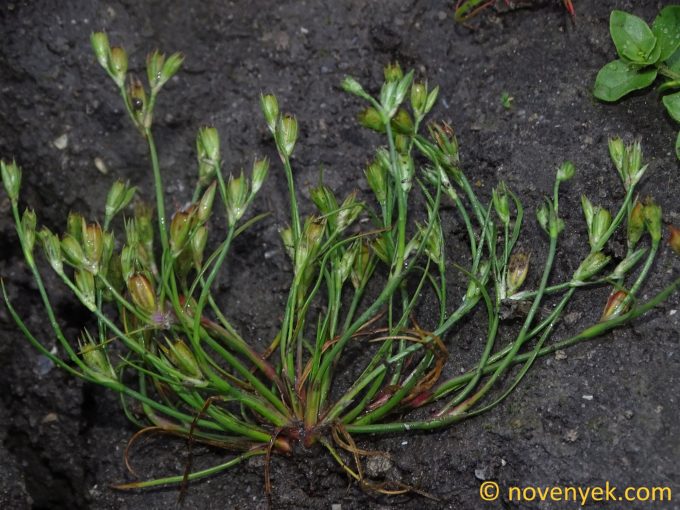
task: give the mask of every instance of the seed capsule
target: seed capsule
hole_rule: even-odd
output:
[[[75,279],[76,285],[81,293],[81,299],[83,303],[89,310],[96,310],[95,297],[95,283],[93,274],[89,271],[81,269],[76,269],[75,274]]]
[[[271,133],[275,134],[277,124],[279,116],[279,105],[276,96],[269,94],[261,95],[260,100],[261,109],[265,118],[265,120]]]
[[[0,171],[5,189],[11,201],[15,202],[18,200],[22,173],[20,167],[15,162],[9,163],[5,163],[4,161],[0,161]]]
[[[79,268],[85,265],[86,261],[81,247],[77,240],[72,236],[67,234],[61,239],[61,247],[67,261],[76,268]]]
[[[128,56],[124,49],[120,47],[112,47],[110,57],[111,71],[117,84],[121,86],[125,83],[125,79],[128,67]]]
[[[179,211],[174,214],[171,222],[170,231],[170,243],[173,257],[177,257],[185,247],[192,224],[196,209],[195,207],[192,207],[184,211]]]
[[[83,221],[82,232],[82,245],[84,254],[89,263],[90,268],[96,273],[103,253],[103,237],[102,230],[99,224],[93,223],[85,224]]]
[[[403,77],[403,72],[399,64],[400,63],[389,63],[384,69],[384,77],[387,82],[392,82],[401,80]]]
[[[254,196],[261,188],[268,174],[269,168],[269,159],[265,157],[265,158],[257,160],[254,162],[252,170],[252,186],[251,192]]]
[[[508,264],[507,273],[507,294],[510,295],[514,294],[523,284],[528,274],[530,254],[525,252],[519,252],[513,253]]]
[[[627,228],[628,247],[634,248],[642,236],[645,230],[644,217],[644,206],[638,201],[636,201],[633,207],[628,221]]]
[[[80,348],[83,361],[94,373],[95,376],[104,380],[115,380],[115,373],[101,347],[96,345],[92,341],[88,341]]]
[[[140,273],[136,273],[127,280],[127,286],[133,301],[136,306],[148,314],[154,313],[157,309],[155,292],[151,283],[145,275]]]
[[[290,157],[292,155],[298,135],[298,124],[296,118],[291,115],[284,115],[279,121],[276,127],[276,139],[279,149],[286,157]]]
[[[110,49],[109,41],[106,33],[102,32],[95,32],[91,34],[91,44],[97,60],[101,66],[108,70],[109,69]]]
[[[680,255],[680,229],[672,225],[669,225],[669,229],[670,235],[669,240],[669,244],[672,249],[676,254]]]
[[[661,207],[650,199],[646,203],[644,207],[644,217],[645,225],[649,233],[653,243],[658,243],[661,239],[662,235],[661,230],[661,226],[662,214]]]
[[[358,122],[363,126],[379,133],[385,133],[385,125],[379,113],[374,107],[368,107],[362,111],[358,115]]]
[[[214,181],[205,191],[198,205],[197,212],[197,219],[199,224],[203,224],[208,220],[211,213],[214,201],[216,190],[217,181]]]
[[[411,87],[411,105],[413,110],[418,117],[423,115],[427,100],[427,87],[424,83],[420,82],[414,82]]]
[[[603,322],[616,317],[626,312],[627,306],[622,306],[628,295],[625,291],[621,290],[611,292],[604,309],[600,321]]]

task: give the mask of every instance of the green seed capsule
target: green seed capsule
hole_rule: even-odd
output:
[[[254,195],[260,190],[268,174],[269,168],[269,159],[265,157],[265,158],[257,160],[254,162],[252,170],[252,185],[251,194]]]
[[[108,70],[109,69],[110,55],[111,52],[108,38],[106,33],[102,32],[95,32],[91,34],[91,44],[97,60],[101,66]]]
[[[61,245],[60,241],[57,235],[51,232],[47,227],[43,227],[39,234],[47,260],[55,272],[60,275],[63,274],[63,263]]]
[[[660,242],[662,235],[661,229],[662,217],[661,207],[650,199],[644,206],[644,221],[653,243],[656,243]]]
[[[93,274],[89,271],[82,269],[75,269],[75,281],[77,287],[81,293],[81,299],[83,303],[89,310],[96,310],[95,297],[95,283]]]
[[[275,132],[279,117],[279,105],[276,96],[270,94],[265,95],[260,95],[260,101],[261,109],[265,118],[265,120],[270,131],[273,135]]]
[[[11,201],[15,202],[18,200],[21,182],[22,173],[20,167],[15,162],[9,163],[5,163],[4,161],[0,161],[0,171],[5,189]]]
[[[276,127],[276,139],[279,149],[286,157],[290,157],[292,155],[298,135],[298,124],[295,117],[291,115],[284,115],[279,121]]]
[[[128,56],[124,49],[120,47],[112,47],[110,55],[110,70],[118,86],[124,86],[128,66]]]
[[[379,112],[375,108],[371,107],[367,107],[362,111],[358,115],[358,122],[363,126],[379,133],[385,133],[385,125]]]
[[[205,191],[198,205],[197,212],[197,219],[199,224],[203,224],[209,219],[212,209],[216,192],[217,181],[214,181]]]
[[[61,247],[67,261],[72,265],[77,268],[83,267],[86,263],[85,257],[80,244],[78,242],[72,235],[66,234],[61,241]]]
[[[100,347],[89,341],[82,346],[81,347],[81,354],[84,362],[94,373],[97,378],[108,381],[115,380],[115,373],[101,347]]]
[[[627,226],[627,233],[628,245],[631,249],[635,247],[644,233],[645,229],[644,210],[644,206],[638,201],[636,201],[631,211]]]
[[[424,114],[424,110],[426,106],[427,98],[427,87],[424,83],[420,82],[414,82],[411,87],[411,106],[417,117],[418,116],[422,116]]]

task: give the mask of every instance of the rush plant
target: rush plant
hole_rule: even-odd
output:
[[[661,210],[654,202],[636,202],[636,186],[647,171],[639,144],[613,139],[608,146],[626,196],[613,213],[582,198],[589,243],[574,274],[562,283],[551,278],[559,239],[566,234],[560,214],[561,189],[576,173],[568,161],[558,167],[553,188],[535,213],[548,246],[544,258],[518,249],[525,213],[520,199],[501,182],[489,198],[479,197],[460,166],[458,142],[447,123],[429,123],[426,136],[420,133],[439,91],[390,64],[379,92],[373,95],[348,76],[341,87],[364,102],[359,121],[385,137],[364,172],[373,195],[366,200],[354,192],[341,199],[323,183],[310,191],[317,213],[304,218],[299,210],[292,158],[298,138],[298,120],[282,112],[274,95],[261,95],[261,106],[288,184],[290,223],[280,233],[293,270],[279,331],[266,349],[242,335],[216,303],[213,287],[235,238],[259,218],[245,218],[268,173],[269,161],[256,159],[250,176],[223,174],[218,132],[209,126],[199,130],[196,145],[198,176],[191,203],[167,217],[162,172],[152,131],[156,96],[182,65],[182,56],[153,53],[147,58],[148,84],[128,74],[125,50],[110,46],[106,34],[94,33],[91,41],[98,60],[117,86],[131,121],[147,145],[155,184],[156,210],[140,202],[130,209],[136,189],[121,181],[112,184],[101,223],[70,213],[63,235],[38,227],[35,213],[29,208],[20,213],[21,169],[13,162],[2,162],[2,179],[12,206],[18,237],[59,349],[51,351],[50,340],[31,333],[2,287],[9,312],[27,339],[44,355],[70,374],[120,393],[123,411],[141,430],[136,436],[159,431],[234,452],[225,462],[210,468],[117,485],[121,489],[177,484],[223,472],[250,457],[278,454],[290,454],[296,446],[322,445],[347,474],[366,488],[391,493],[412,489],[396,481],[379,485],[365,478],[361,458],[371,453],[356,446],[357,436],[443,428],[491,409],[508,396],[540,356],[599,336],[638,317],[662,302],[680,285],[680,278],[643,304],[637,299],[661,244]],[[93,326],[76,339],[67,337],[52,304],[35,254],[41,244],[48,265],[93,317]],[[610,285],[613,293],[600,320],[553,340],[559,319],[578,293],[596,285]],[[480,306],[486,313],[486,339],[475,347],[480,357],[471,366],[461,367],[449,352],[456,347],[449,339],[461,328],[461,320]],[[445,236],[444,200],[451,203],[464,226],[470,253],[452,257]],[[607,245],[621,228],[628,241],[628,254],[616,260]],[[520,290],[531,270],[529,260],[543,260],[535,289]],[[438,305],[435,318],[419,319],[422,296],[434,297]],[[502,320],[507,304],[526,303],[520,322]],[[226,226],[225,239],[210,239],[211,226],[218,222]]]

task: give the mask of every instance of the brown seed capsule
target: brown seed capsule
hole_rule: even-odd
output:
[[[132,108],[136,113],[140,113],[144,110],[146,102],[146,93],[143,86],[142,82],[135,76],[131,75],[128,82],[127,91],[130,98]]]
[[[102,256],[103,248],[103,237],[102,230],[99,224],[93,223],[85,224],[83,221],[82,234],[82,243],[84,255],[88,260],[92,269],[97,269]]]
[[[136,273],[127,280],[127,286],[133,301],[136,306],[148,314],[154,313],[157,309],[155,292],[151,283],[145,275],[140,273]]]
[[[173,216],[170,228],[170,243],[173,256],[175,257],[179,255],[185,246],[194,215],[195,208],[190,208],[189,210],[176,212]]]
[[[508,295],[512,295],[521,287],[525,280],[528,273],[530,254],[525,252],[517,252],[512,255],[508,264],[507,275],[507,291]]]
[[[669,244],[672,249],[676,254],[680,255],[680,229],[672,225],[669,225],[669,229],[670,235],[669,240]]]
[[[628,295],[625,291],[619,290],[611,293],[603,311],[600,321],[603,322],[618,316],[628,310],[626,305],[624,308],[623,304]]]

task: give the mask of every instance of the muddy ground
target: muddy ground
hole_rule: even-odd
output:
[[[133,70],[141,71],[145,53],[153,48],[186,53],[185,71],[168,85],[157,106],[156,129],[161,161],[174,206],[188,200],[195,170],[193,141],[198,125],[213,124],[221,131],[226,171],[249,166],[254,154],[274,155],[257,106],[260,91],[276,92],[284,109],[298,115],[302,131],[295,159],[296,179],[304,194],[324,166],[326,181],[343,194],[356,187],[366,189],[361,170],[378,138],[354,126],[359,102],[338,90],[340,79],[350,73],[374,91],[385,63],[397,60],[442,89],[441,100],[433,115],[457,127],[464,169],[485,197],[500,178],[522,197],[531,212],[549,190],[556,165],[567,158],[575,162],[578,176],[564,188],[563,207],[567,224],[555,277],[569,275],[587,249],[578,197],[584,192],[611,210],[623,194],[605,147],[608,136],[640,137],[651,167],[642,189],[663,205],[666,222],[680,223],[678,162],[672,152],[677,127],[664,111],[655,91],[639,93],[615,106],[595,102],[590,93],[597,70],[616,55],[608,33],[608,12],[619,7],[651,20],[665,2],[574,0],[577,16],[574,23],[558,1],[538,1],[533,8],[480,16],[473,31],[453,23],[451,1],[401,0],[250,1],[46,1],[4,1],[0,7],[0,156],[18,160],[25,170],[24,200],[36,209],[40,222],[60,231],[68,210],[101,215],[106,191],[115,178],[131,179],[151,197],[151,181],[144,145],[129,124],[113,86],[93,59],[87,38],[92,30],[106,29],[112,41],[129,49]],[[480,480],[496,480],[501,487],[565,485],[670,486],[680,499],[679,391],[680,387],[680,296],[676,296],[631,326],[537,362],[520,387],[495,411],[439,432],[360,439],[361,446],[391,452],[392,462],[370,467],[377,478],[400,479],[438,497],[437,503],[416,495],[388,497],[362,492],[325,453],[315,449],[273,461],[273,508],[353,509],[364,508],[574,508],[568,503],[479,502]],[[113,395],[73,379],[53,367],[26,343],[0,306],[0,507],[4,509],[165,509],[176,505],[176,489],[123,493],[110,490],[109,484],[130,479],[123,465],[123,448],[135,429],[126,420]],[[276,232],[286,217],[285,178],[275,167],[254,211],[273,211],[273,216],[237,242],[229,271],[221,278],[220,293],[231,317],[248,334],[262,342],[274,331],[290,275]],[[190,487],[183,508],[266,508],[262,462],[252,462]],[[17,246],[4,193],[0,207],[0,271],[19,310],[48,346],[54,344]],[[145,444],[132,459],[142,477],[182,472],[186,448],[183,442],[157,439]],[[559,335],[596,319],[608,292],[602,289],[580,295]],[[51,279],[59,314],[74,337],[86,315]],[[680,262],[664,249],[643,295],[649,296],[678,273]],[[541,261],[546,244],[529,213],[524,241]],[[447,339],[462,348],[461,358],[481,348],[473,330]],[[223,453],[199,450],[196,462],[205,465],[223,458]],[[500,102],[505,90],[515,99],[508,110]],[[675,502],[629,508],[680,508]],[[105,175],[95,164],[95,157],[105,165]]]

